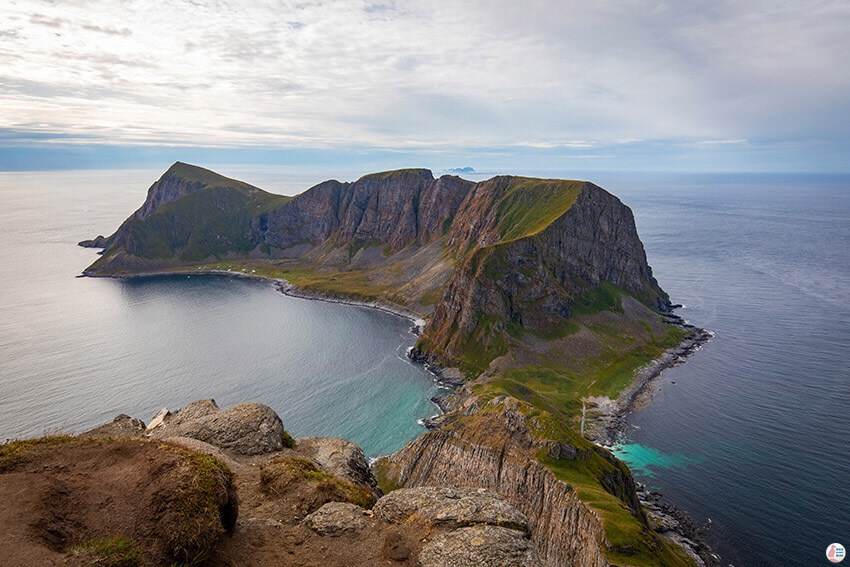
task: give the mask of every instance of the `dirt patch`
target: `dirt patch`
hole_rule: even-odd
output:
[[[59,438],[0,447],[0,535],[4,549],[0,561],[2,565],[61,565],[91,563],[89,553],[68,553],[83,548],[101,549],[92,542],[116,541],[124,538],[131,541],[133,550],[141,550],[137,565],[169,564],[172,559],[187,560],[208,551],[228,523],[232,527],[236,519],[236,503],[227,472],[215,460],[163,443],[138,439],[96,440]]]

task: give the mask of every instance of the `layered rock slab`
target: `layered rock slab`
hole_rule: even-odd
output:
[[[284,429],[282,421],[272,409],[260,403],[243,403],[224,410],[219,409],[214,400],[209,399],[196,402],[165,418],[161,426],[151,430],[150,435],[157,438],[180,437],[189,437],[238,454],[247,455],[255,455],[277,451],[284,448],[283,441]]]

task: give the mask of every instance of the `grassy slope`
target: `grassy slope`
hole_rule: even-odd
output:
[[[603,284],[576,300],[574,316],[567,334],[533,357],[516,356],[518,363],[493,377],[473,384],[473,393],[483,400],[506,394],[523,402],[524,413],[538,424],[537,432],[541,437],[572,445],[581,451],[591,451],[592,445],[579,434],[583,397],[602,395],[615,399],[633,381],[636,370],[682,340],[686,332],[665,324],[666,331],[658,336],[646,323],[631,321],[623,312],[621,302],[622,292],[610,284]],[[605,485],[606,477],[611,474],[613,465],[593,452],[585,459],[558,460],[541,453],[537,459],[575,489],[579,497],[601,516],[606,536],[612,547],[608,555],[613,564],[642,566],[691,564],[681,550],[669,544],[647,529]],[[569,350],[570,337],[583,333],[581,346],[595,341],[596,347],[588,356],[579,357]],[[528,334],[521,331],[512,353],[523,352],[522,339],[529,339]],[[537,340],[535,350],[541,349]]]
[[[565,213],[575,202],[582,188],[585,184],[579,181],[514,177],[511,181],[508,191],[500,200],[497,210],[498,220],[497,227],[503,242],[509,242],[537,234]]]
[[[539,360],[517,365],[473,386],[474,393],[486,399],[504,393],[520,400],[541,425],[539,435],[585,448],[591,445],[577,433],[582,396],[605,395],[614,398],[631,383],[635,370],[681,340],[683,333],[672,326],[660,334],[641,330],[647,324],[627,321],[621,306],[622,290],[611,284],[603,284],[575,299],[572,318],[554,322],[551,328],[530,333],[517,325],[508,325],[508,336],[484,349],[479,339],[489,333],[494,322],[482,317],[478,327],[466,343],[462,362],[473,375],[484,371],[498,355],[514,359],[516,354],[540,349],[538,343],[533,350],[528,348],[529,341],[551,343]],[[646,529],[603,484],[603,475],[611,472],[611,465],[600,458],[573,461],[555,460],[540,454],[540,461],[576,489],[578,495],[602,516],[607,539],[615,546],[608,556],[614,564],[647,565],[689,565],[680,550],[671,547]],[[507,192],[497,206],[497,228],[503,242],[476,251],[469,259],[473,262],[497,262],[500,249],[505,243],[535,236],[570,209],[584,182],[514,178]],[[302,264],[281,265],[277,263],[247,260],[194,264],[198,268],[243,270],[265,276],[284,278],[307,290],[363,300],[392,299],[392,286],[373,284],[366,270],[328,271]],[[600,346],[592,355],[573,362],[563,344],[579,333],[589,334]],[[193,214],[190,202],[180,203],[182,199],[161,208],[163,214]],[[283,202],[269,199],[245,207],[247,218],[252,211],[279,206]],[[411,169],[369,175],[377,179],[389,179],[411,174]],[[211,226],[224,221],[213,212],[197,220]],[[599,321],[597,315],[604,312],[616,314],[623,321]],[[424,177],[427,170],[414,170],[416,174]]]
[[[178,162],[168,170],[167,175],[178,177],[189,183],[202,183],[206,186],[173,201],[161,205],[155,212],[144,219],[129,218],[121,228],[133,241],[137,257],[148,260],[169,261],[178,264],[196,262],[213,257],[220,258],[230,253],[248,253],[254,247],[247,237],[250,220],[281,206],[290,201],[292,197],[271,194],[244,183],[226,178],[207,170]],[[106,251],[89,269],[98,270],[109,264],[108,259],[120,250],[118,244]]]

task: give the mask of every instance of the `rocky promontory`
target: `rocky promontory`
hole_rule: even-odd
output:
[[[152,566],[179,563],[216,566],[245,565],[402,565],[428,567],[542,567],[527,518],[495,493],[483,487],[472,489],[422,488],[400,489],[383,496],[359,446],[343,439],[316,437],[291,439],[274,411],[259,403],[242,404],[222,410],[209,398],[172,412],[164,409],[147,424],[123,414],[111,422],[78,435],[15,441],[0,446],[0,494],[3,498],[0,527],[6,549],[0,565],[77,565]]]

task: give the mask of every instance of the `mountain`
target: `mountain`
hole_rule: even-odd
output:
[[[376,465],[384,490],[400,486],[484,486],[498,492],[529,517],[531,533],[551,565],[692,565],[693,558],[656,534],[642,508],[629,470],[606,450],[588,440],[610,436],[647,379],[676,360],[705,337],[670,314],[670,300],[654,278],[628,206],[591,182],[502,176],[475,183],[449,174],[436,179],[428,169],[407,169],[371,174],[352,182],[325,181],[292,198],[278,196],[189,164],[176,163],[150,188],[144,204],[111,236],[80,243],[105,248],[102,256],[83,273],[92,276],[123,276],[151,272],[225,270],[286,279],[305,294],[377,303],[423,317],[426,322],[411,356],[434,365],[443,379],[461,386],[440,404],[447,413],[433,420],[434,430]]]
[[[262,213],[285,204],[290,198],[271,194],[243,182],[230,179],[202,168],[178,162],[173,165],[149,188],[145,202],[108,239],[101,236],[79,243],[84,246],[105,248],[104,255],[88,270],[109,272],[132,271],[179,262],[199,261],[212,256],[249,252],[253,246],[248,237],[251,219]]]

